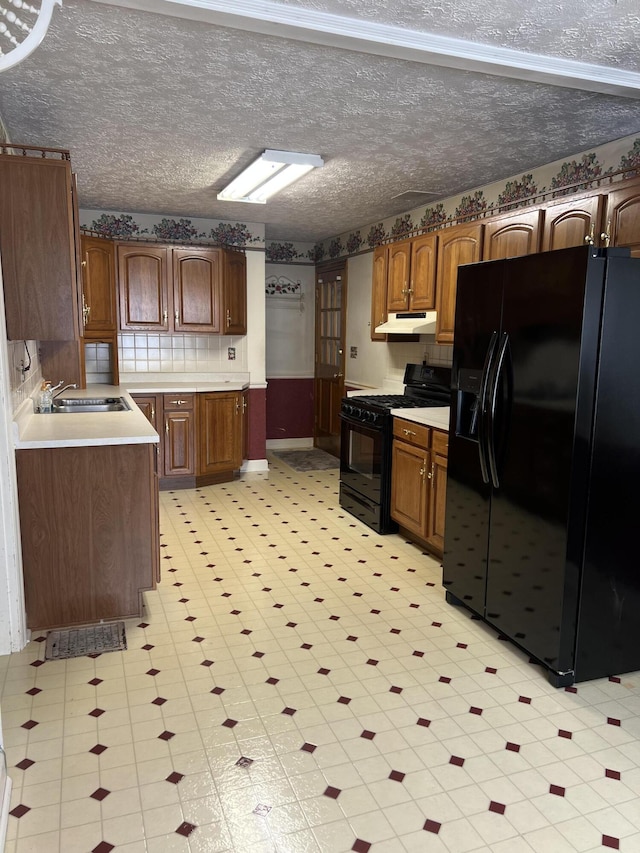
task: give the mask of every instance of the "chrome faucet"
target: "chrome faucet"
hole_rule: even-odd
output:
[[[54,399],[68,389],[77,389],[78,387],[77,383],[70,383],[63,385],[64,380],[61,380],[58,384],[51,389],[54,393],[52,398]]]

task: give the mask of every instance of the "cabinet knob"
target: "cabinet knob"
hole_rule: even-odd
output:
[[[166,324],[167,324],[168,318],[168,313],[166,309],[163,312],[163,323]]]
[[[595,229],[595,223],[592,222],[589,234],[585,235],[584,240],[588,245],[593,245],[595,241],[595,237],[594,233]]]
[[[155,408],[153,405],[151,408],[151,417],[155,422]]]
[[[611,222],[610,218],[607,222],[606,230],[600,233],[600,239],[604,241],[605,247],[608,247],[610,242]]]
[[[180,311],[176,310],[174,315],[176,324],[177,323],[179,323],[179,319],[180,317],[179,312]]]
[[[227,326],[230,326],[231,324],[231,316],[230,311],[231,310],[227,309],[226,314],[226,322]]]

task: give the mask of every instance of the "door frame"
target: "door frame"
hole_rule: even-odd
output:
[[[344,387],[347,306],[347,260],[343,259],[330,261],[316,266],[314,294],[316,311],[315,322],[314,347],[314,446],[319,447],[336,456],[340,455],[340,423],[338,418],[341,400],[345,395]],[[330,379],[318,375],[318,348],[321,313],[319,309],[319,286],[328,276],[340,278],[341,284],[340,348],[341,352],[341,361],[336,375]],[[320,435],[321,396],[320,389],[323,383],[330,383],[329,393],[331,409],[330,418],[333,427],[328,435]]]

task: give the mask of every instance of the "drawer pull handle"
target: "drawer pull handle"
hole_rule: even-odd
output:
[[[170,405],[175,405],[180,406],[185,404],[188,402],[185,400],[180,399],[176,400],[170,401]]]
[[[413,431],[405,428],[403,428],[403,431],[406,436],[416,436],[416,432]]]

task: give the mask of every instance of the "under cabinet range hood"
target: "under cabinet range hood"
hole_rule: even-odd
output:
[[[436,311],[423,311],[421,312],[412,312],[390,313],[386,322],[383,323],[375,328],[375,333],[396,334],[435,334],[437,313]]]

